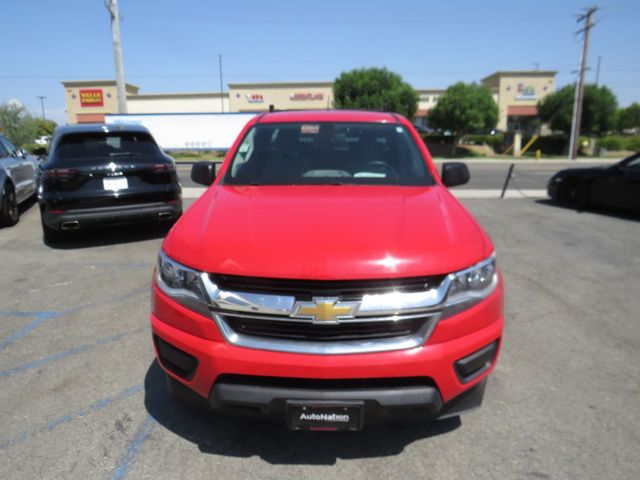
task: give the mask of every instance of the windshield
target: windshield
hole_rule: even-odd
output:
[[[223,180],[224,185],[302,185],[325,184],[399,185],[425,186],[434,184],[425,162],[409,132],[402,125],[365,123],[279,123],[255,125],[246,135],[241,143]]]
[[[82,164],[84,159],[130,157],[134,156],[155,155],[159,154],[159,149],[150,135],[142,132],[111,132],[107,133],[95,132],[85,133],[76,133],[64,135],[60,140],[55,151],[55,160],[65,164]]]

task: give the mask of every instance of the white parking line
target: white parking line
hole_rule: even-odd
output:
[[[496,189],[461,189],[459,190],[452,190],[452,192],[457,198],[466,199],[480,199],[499,198],[502,190]],[[509,199],[526,198],[543,198],[547,196],[546,190],[540,189],[535,189],[513,190],[511,189],[506,191],[505,198]],[[199,187],[185,187],[182,189],[183,199],[196,199],[207,189]]]
[[[452,190],[452,192],[457,198],[466,199],[476,199],[499,198],[501,194],[501,190],[497,189],[463,189],[459,190]],[[508,189],[505,193],[505,198],[509,199],[528,198],[543,198],[547,196],[546,190],[542,189],[530,189],[518,190]]]

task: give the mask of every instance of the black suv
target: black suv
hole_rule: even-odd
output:
[[[44,241],[49,243],[61,240],[65,232],[96,225],[129,223],[146,220],[173,222],[182,214],[181,188],[179,184],[173,159],[162,152],[146,128],[135,125],[111,125],[93,124],[61,127],[55,131],[48,158],[41,166],[38,200],[40,205]]]

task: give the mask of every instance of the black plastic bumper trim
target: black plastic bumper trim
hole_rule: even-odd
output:
[[[430,386],[415,386],[384,389],[343,389],[339,390],[317,389],[304,389],[223,383],[216,383],[211,391],[209,402],[213,409],[245,416],[283,417],[287,410],[287,402],[296,401],[311,401],[327,403],[362,402],[366,424],[376,423],[399,416],[411,414],[415,418],[423,418],[434,420],[442,409],[442,400],[437,388]]]
[[[461,383],[465,384],[470,382],[489,369],[493,363],[498,352],[499,340],[496,340],[490,344],[471,354],[455,362],[455,367],[456,375]]]
[[[487,379],[483,379],[483,380],[463,393],[446,403],[443,408],[438,418],[441,419],[453,417],[476,409],[480,407],[483,399],[487,381]]]
[[[179,349],[155,335],[153,338],[158,354],[159,360],[165,368],[179,377],[189,381],[192,378],[197,368],[199,362],[197,358]]]

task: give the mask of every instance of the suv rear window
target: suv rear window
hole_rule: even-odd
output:
[[[73,133],[64,135],[58,142],[55,152],[56,163],[60,161],[66,165],[74,164],[81,165],[88,159],[101,158],[111,158],[141,156],[155,156],[159,154],[159,149],[151,136],[143,132],[91,132],[89,133]]]
[[[395,124],[312,122],[308,123],[290,123],[256,124],[246,135],[241,143],[223,180],[224,185],[298,185],[331,184],[395,185],[410,185],[421,186],[434,185],[434,181],[428,171],[425,161],[411,135],[403,126]]]

